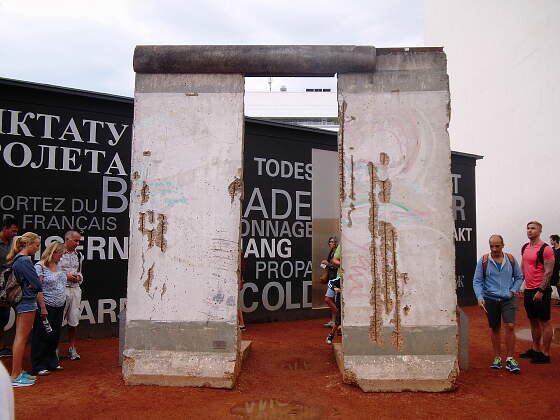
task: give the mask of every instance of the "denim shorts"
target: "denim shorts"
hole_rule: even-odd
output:
[[[332,298],[334,299],[335,295],[334,289],[333,291],[332,289],[327,287],[327,288],[326,292],[325,297]]]
[[[37,303],[35,300],[31,301],[26,300],[22,300],[19,304],[17,304],[15,308],[17,314],[18,313],[33,312],[37,310],[38,306],[37,307]]]

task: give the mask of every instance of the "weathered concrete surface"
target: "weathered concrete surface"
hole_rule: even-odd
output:
[[[137,74],[136,83],[130,214],[131,220],[126,331],[123,371],[126,384],[146,384],[233,387],[240,367],[240,339],[237,326],[240,204],[242,186],[243,77],[239,75],[163,75]]]
[[[376,51],[374,46],[307,46],[303,45],[291,46],[287,45],[275,46],[258,45],[222,46],[203,45],[189,46],[161,46],[137,46],[134,55],[134,70],[138,73],[156,73],[160,74],[173,73],[232,73],[250,75],[332,75],[336,73],[351,72],[371,72],[375,70]]]
[[[342,226],[342,264],[344,268],[343,303],[343,322],[345,332],[341,365],[345,381],[357,384],[365,391],[442,391],[452,389],[457,373],[457,333],[450,161],[450,149],[447,128],[449,117],[449,98],[445,56],[441,51],[418,51],[386,50],[377,55],[376,73],[340,74],[338,79],[341,128],[339,138]]]

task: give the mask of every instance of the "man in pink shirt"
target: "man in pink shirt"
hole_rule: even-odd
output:
[[[527,235],[529,242],[522,247],[522,269],[525,281],[524,304],[527,315],[530,321],[533,344],[531,349],[519,355],[523,358],[531,358],[533,363],[541,364],[550,363],[550,349],[552,338],[552,327],[550,322],[551,306],[550,308],[552,290],[550,283],[555,261],[554,250],[541,240],[542,224],[536,221],[532,221],[527,224]]]

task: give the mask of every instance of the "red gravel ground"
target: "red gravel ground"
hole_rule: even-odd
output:
[[[253,341],[252,349],[234,390],[227,390],[124,385],[117,362],[118,339],[83,340],[78,345],[82,361],[63,360],[65,370],[40,379],[34,387],[15,389],[17,419],[187,419],[388,419],[392,418],[497,419],[507,418],[530,419],[560,418],[560,346],[555,344],[552,350],[552,363],[548,365],[534,365],[521,358],[522,373],[518,375],[489,369],[492,354],[487,325],[482,313],[477,307],[464,308],[471,320],[470,341],[470,369],[459,376],[456,391],[439,394],[418,393],[366,394],[355,387],[342,383],[331,347],[324,342],[327,330],[322,327],[323,319],[269,324],[250,325],[243,338]],[[553,321],[560,328],[560,309],[553,308]],[[522,309],[519,314],[520,328],[528,328],[525,315]],[[517,340],[517,352],[528,348],[530,342]]]

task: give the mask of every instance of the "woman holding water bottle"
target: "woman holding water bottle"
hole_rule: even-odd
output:
[[[75,277],[71,274],[66,274],[58,269],[57,265],[65,250],[64,243],[56,241],[50,244],[41,255],[40,261],[35,264],[35,270],[42,284],[43,296],[48,314],[47,319],[43,320],[36,315],[33,329],[31,354],[32,372],[40,376],[50,375],[51,371],[63,369],[59,362],[57,351],[63,319],[63,315],[66,297],[65,291],[67,279]]]

